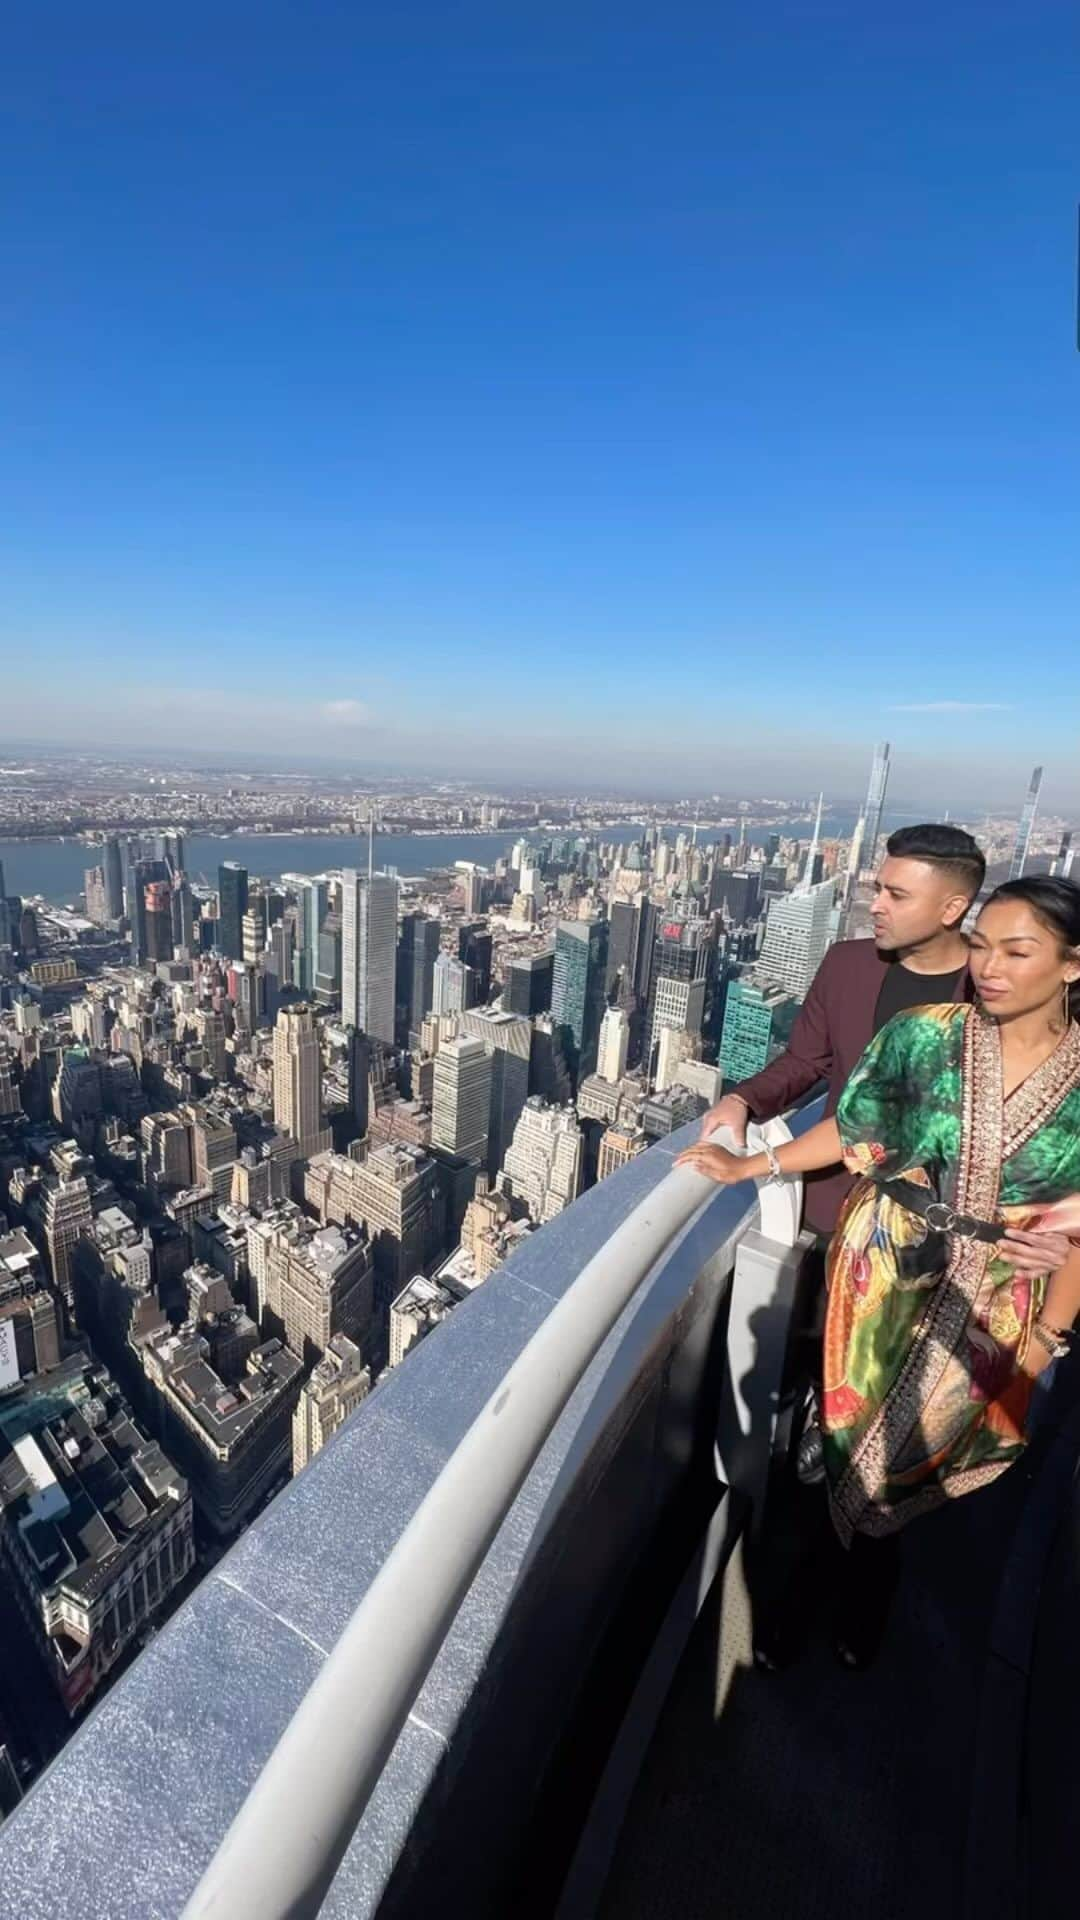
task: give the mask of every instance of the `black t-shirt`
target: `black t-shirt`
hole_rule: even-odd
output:
[[[958,981],[964,970],[962,966],[944,974],[917,973],[895,960],[886,969],[879,992],[875,1011],[874,1030],[875,1036],[893,1016],[912,1007],[947,1003],[954,999]]]

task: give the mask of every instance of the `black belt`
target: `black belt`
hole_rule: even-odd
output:
[[[1003,1224],[985,1221],[973,1215],[955,1210],[946,1203],[936,1199],[930,1190],[902,1179],[878,1179],[874,1182],[881,1192],[910,1212],[923,1219],[932,1230],[991,1244],[999,1243],[1007,1229]]]

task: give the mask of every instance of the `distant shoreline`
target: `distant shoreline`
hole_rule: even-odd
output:
[[[741,820],[691,821],[671,817],[647,821],[639,816],[600,821],[557,822],[544,820],[496,826],[444,826],[419,828],[377,825],[377,839],[491,838],[492,834],[526,838],[539,834],[601,835],[606,831],[654,826],[663,831],[697,832],[698,837],[746,829],[784,834],[808,824],[808,815],[793,815],[785,819],[746,817]],[[189,839],[218,840],[249,838],[257,840],[296,839],[335,841],[366,837],[367,829],[360,823],[348,829],[295,826],[270,829],[243,823],[223,829],[164,822],[62,832],[25,833],[0,828],[0,844],[27,846],[42,845],[68,845],[92,851],[111,838],[119,839],[179,832]]]
[[[300,838],[332,841],[366,837],[367,828],[360,824],[344,830],[303,826],[268,829],[243,823],[227,828],[210,828],[165,822],[83,830],[67,833],[48,831],[37,833],[14,832],[0,827],[0,845],[72,845],[92,850],[111,838],[121,839],[179,832],[190,839],[218,839],[251,838],[261,840]],[[411,839],[422,838],[486,838],[494,834],[525,836],[538,833],[600,833],[607,829],[645,826],[643,821],[630,819],[587,824],[538,821],[491,827],[450,825],[424,828],[407,828],[396,826],[376,826],[377,838]],[[692,825],[670,821],[657,823],[663,826]]]

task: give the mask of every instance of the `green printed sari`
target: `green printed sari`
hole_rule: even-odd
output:
[[[1020,1455],[1031,1385],[1016,1364],[1023,1359],[1045,1292],[1045,1280],[1016,1273],[994,1245],[933,1231],[887,1193],[892,1177],[924,1185],[956,1211],[1026,1227],[1052,1202],[1080,1190],[1080,1025],[1071,1024],[1048,1061],[1004,1099],[999,1027],[976,1008],[954,1004],[913,1009],[891,1020],[870,1045],[848,1083],[837,1112],[846,1166],[861,1178],[844,1207],[830,1250],[822,1424],[833,1517],[841,1537],[891,1532],[935,1504],[988,1482]]]

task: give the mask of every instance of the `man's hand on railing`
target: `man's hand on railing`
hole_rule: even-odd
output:
[[[699,1140],[677,1156],[674,1164],[701,1173],[721,1185],[735,1184],[748,1177],[746,1160],[723,1147]]]
[[[744,1148],[746,1144],[749,1115],[747,1104],[736,1094],[728,1093],[706,1113],[702,1121],[701,1136],[702,1142],[723,1125],[729,1128],[737,1145]]]

